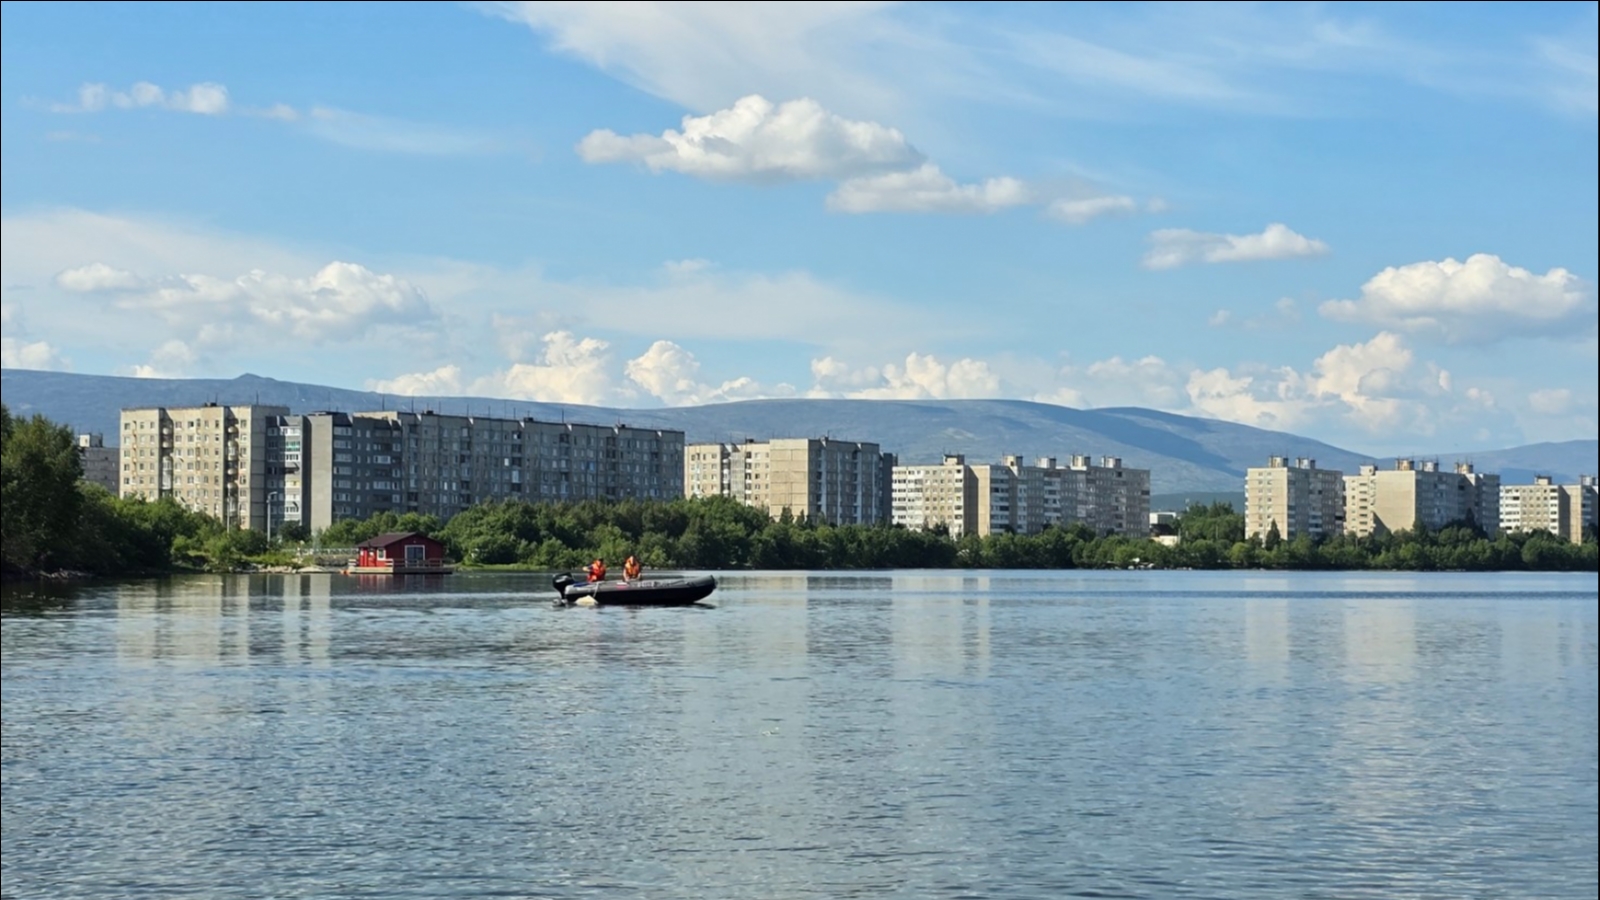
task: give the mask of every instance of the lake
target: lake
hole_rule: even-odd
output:
[[[869,573],[725,573],[708,609],[552,609],[544,576],[470,573],[408,583],[333,575],[188,577],[55,588],[6,586],[3,626],[3,896],[7,898],[781,898],[814,897],[1003,898],[1594,898],[1597,893],[1597,583],[1595,575],[1110,572],[875,572]]]

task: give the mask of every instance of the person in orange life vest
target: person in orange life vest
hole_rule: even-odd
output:
[[[604,561],[600,558],[596,558],[586,569],[589,582],[599,582],[605,579],[607,570]]]
[[[635,581],[640,578],[642,571],[642,567],[635,556],[630,555],[625,562],[624,567],[624,578],[628,581]]]

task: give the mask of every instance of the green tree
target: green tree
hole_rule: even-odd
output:
[[[82,473],[81,462],[71,430],[36,414],[28,419],[14,419],[0,403],[0,492],[0,540],[6,569],[38,572],[63,563],[71,552],[71,540],[77,536],[83,498],[77,486]]]

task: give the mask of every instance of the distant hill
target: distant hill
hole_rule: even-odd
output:
[[[289,406],[293,411],[407,409],[599,423],[682,429],[690,442],[818,436],[875,441],[905,462],[935,462],[945,453],[965,453],[971,461],[997,461],[1006,454],[1065,459],[1075,453],[1121,457],[1128,466],[1152,469],[1152,494],[1230,494],[1241,491],[1244,471],[1274,455],[1315,457],[1319,466],[1349,471],[1376,458],[1296,435],[1215,420],[1130,408],[1083,410],[1033,402],[1002,400],[896,401],[782,399],[675,408],[634,410],[483,398],[400,397],[244,375],[234,379],[144,379],[11,369],[0,370],[0,393],[14,413],[41,413],[81,431],[99,431],[115,444],[121,408],[137,406],[258,403]],[[1439,457],[1445,463],[1468,457],[1483,471],[1501,471],[1508,482],[1528,481],[1534,472],[1568,480],[1597,470],[1600,441],[1586,440]]]

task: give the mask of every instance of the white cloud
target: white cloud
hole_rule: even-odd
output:
[[[1413,39],[1387,30],[1378,16],[1342,17],[1338,8],[1317,4],[1148,4],[1104,15],[1093,6],[1014,8],[1001,17],[957,6],[889,3],[725,4],[708,3],[484,2],[475,6],[546,36],[552,49],[698,113],[713,110],[744,94],[815,97],[826,106],[856,115],[917,122],[923,134],[949,120],[951,105],[970,101],[1066,115],[1124,119],[1141,104],[1178,105],[1260,115],[1338,115],[1369,108],[1373,99],[1408,84],[1461,96],[1529,102],[1592,120],[1596,109],[1594,15],[1590,4],[1569,33],[1554,36],[1507,33],[1504,48],[1453,46],[1445,9],[1403,24],[1427,36]]]
[[[793,396],[795,392],[792,386],[783,383],[769,390],[748,376],[732,379],[715,386],[698,381],[700,364],[693,354],[671,341],[659,340],[651,345],[644,354],[628,361],[623,368],[627,377],[651,396],[669,406],[696,405],[744,399]]]
[[[109,108],[125,109],[154,108],[213,116],[226,114],[231,106],[226,86],[212,82],[197,83],[186,89],[167,91],[152,83],[140,81],[125,91],[114,90],[101,83],[87,83],[81,86],[76,103],[58,103],[51,106],[52,111],[67,113],[90,113],[103,111]]]
[[[626,361],[621,368],[627,383],[619,381],[609,342],[591,337],[577,338],[571,331],[552,331],[541,336],[542,351],[533,363],[517,363],[475,379],[466,379],[460,366],[451,363],[430,371],[405,374],[389,379],[367,381],[370,390],[406,395],[464,395],[592,405],[627,404],[640,400],[639,392],[666,405],[693,405],[741,399],[795,396],[794,387],[784,384],[768,389],[749,377],[735,378],[713,386],[698,381],[700,364],[693,354],[671,341],[657,340],[642,355]]]
[[[1151,269],[1167,269],[1189,264],[1255,261],[1324,255],[1330,250],[1324,242],[1302,236],[1279,222],[1267,226],[1262,233],[1241,235],[1201,232],[1188,229],[1163,229],[1152,232],[1149,236],[1151,247],[1143,259],[1143,267]]]
[[[507,369],[476,380],[467,390],[473,395],[517,399],[597,405],[614,399],[609,343],[592,337],[576,338],[570,331],[556,331],[543,336],[544,349],[538,361],[531,363],[515,363]]]
[[[1455,392],[1451,374],[1432,364],[1417,366],[1414,354],[1399,335],[1383,331],[1365,343],[1338,345],[1316,359],[1306,374],[1289,367],[1194,370],[1187,381],[1187,393],[1194,409],[1206,415],[1268,428],[1291,430],[1334,417],[1368,434],[1432,434]]]
[[[365,383],[367,389],[375,392],[408,396],[447,396],[462,394],[462,370],[458,365],[449,364],[427,372],[403,374],[391,379],[368,379]]]
[[[1493,254],[1475,254],[1462,263],[1450,257],[1440,262],[1427,261],[1383,270],[1364,285],[1359,300],[1336,300],[1323,303],[1318,310],[1329,319],[1367,324],[1445,339],[1450,342],[1483,343],[1518,336],[1585,337],[1594,332],[1595,298],[1592,287],[1564,268],[1553,268],[1543,275],[1509,265]]]
[[[1002,383],[986,361],[964,358],[945,364],[934,356],[912,352],[906,357],[904,363],[853,369],[830,357],[813,360],[811,367],[816,382],[809,395],[815,397],[845,397],[859,399],[954,399],[994,397],[999,394]]]
[[[128,374],[140,378],[180,378],[186,376],[200,357],[195,350],[183,341],[174,339],[165,342],[152,354],[148,363],[130,367]]]
[[[2,336],[0,340],[0,365],[9,368],[66,371],[71,369],[70,360],[65,359],[56,348],[46,341],[31,341],[10,336]]]
[[[229,280],[202,274],[181,274],[148,279],[98,262],[64,271],[55,280],[60,287],[71,292],[111,295],[113,304],[122,309],[158,314],[173,326],[197,332],[203,339],[227,336],[234,324],[269,328],[302,341],[317,343],[352,339],[375,327],[399,323],[410,324],[433,318],[434,313],[422,291],[397,276],[375,273],[357,264],[333,261],[308,278],[297,278],[256,270]]]
[[[59,113],[93,113],[113,109],[159,109],[222,117],[233,113],[273,120],[338,145],[363,150],[429,156],[480,155],[505,151],[509,145],[495,136],[478,131],[363,114],[325,106],[314,106],[304,112],[280,101],[265,107],[233,107],[226,86],[211,82],[195,84],[186,89],[168,91],[148,82],[138,82],[126,91],[115,91],[103,84],[85,84],[80,88],[76,102],[51,104],[50,110]],[[71,132],[51,132],[50,140],[97,140],[93,135],[83,137]]]
[[[578,2],[491,2],[477,4],[482,10],[549,36],[554,50],[579,59],[649,93],[701,112],[718,108],[733,98],[756,91],[779,96],[796,96],[820,91],[835,101],[853,97],[859,105],[884,109],[892,107],[899,95],[889,80],[874,78],[848,61],[858,43],[887,35],[875,13],[888,4],[876,2],[840,2],[751,5],[714,3],[632,3],[625,5]]]
[[[776,104],[756,94],[739,99],[732,107],[703,116],[684,116],[681,131],[669,129],[659,136],[641,134],[622,136],[608,130],[593,131],[578,144],[579,155],[588,163],[639,162],[656,172],[673,171],[714,180],[769,182],[803,180],[838,180],[862,175],[915,168],[924,158],[897,130],[874,122],[849,120],[823,109],[816,101],[804,98]]]
[[[828,208],[851,213],[888,212],[942,213],[993,213],[1004,209],[1036,202],[1031,190],[1021,181],[1010,177],[992,178],[978,184],[958,184],[932,163],[926,163],[913,170],[852,179],[844,182],[827,199]]]
[[[1528,404],[1535,412],[1546,415],[1561,415],[1566,413],[1573,407],[1574,393],[1569,389],[1561,388],[1535,390],[1528,395]]]
[[[910,144],[898,130],[878,123],[845,119],[806,98],[775,104],[758,94],[742,97],[730,108],[702,116],[684,116],[681,131],[669,129],[659,136],[640,134],[622,136],[608,130],[593,131],[578,144],[577,152],[588,163],[637,162],[654,172],[673,171],[709,180],[757,183],[820,180],[840,182],[827,199],[827,208],[849,214],[885,212],[984,214],[1018,206],[1047,204],[1047,216],[1078,225],[1105,214],[1137,212],[1138,202],[1125,196],[1060,196],[1012,177],[993,177],[977,183],[959,184]]]
[[[131,272],[114,268],[103,263],[92,263],[65,270],[56,275],[55,281],[58,286],[66,290],[81,293],[100,292],[135,291],[149,287],[144,279]]]
[[[692,403],[701,390],[697,378],[699,364],[693,355],[673,342],[658,339],[644,354],[625,363],[625,372],[629,379],[641,386],[651,395],[670,405]]]
[[[1047,216],[1072,224],[1083,224],[1100,217],[1110,215],[1127,215],[1138,211],[1138,203],[1130,196],[1100,196],[1080,199],[1059,199],[1050,203],[1046,210]],[[1164,208],[1164,204],[1153,201],[1150,205],[1151,211],[1159,211]]]

